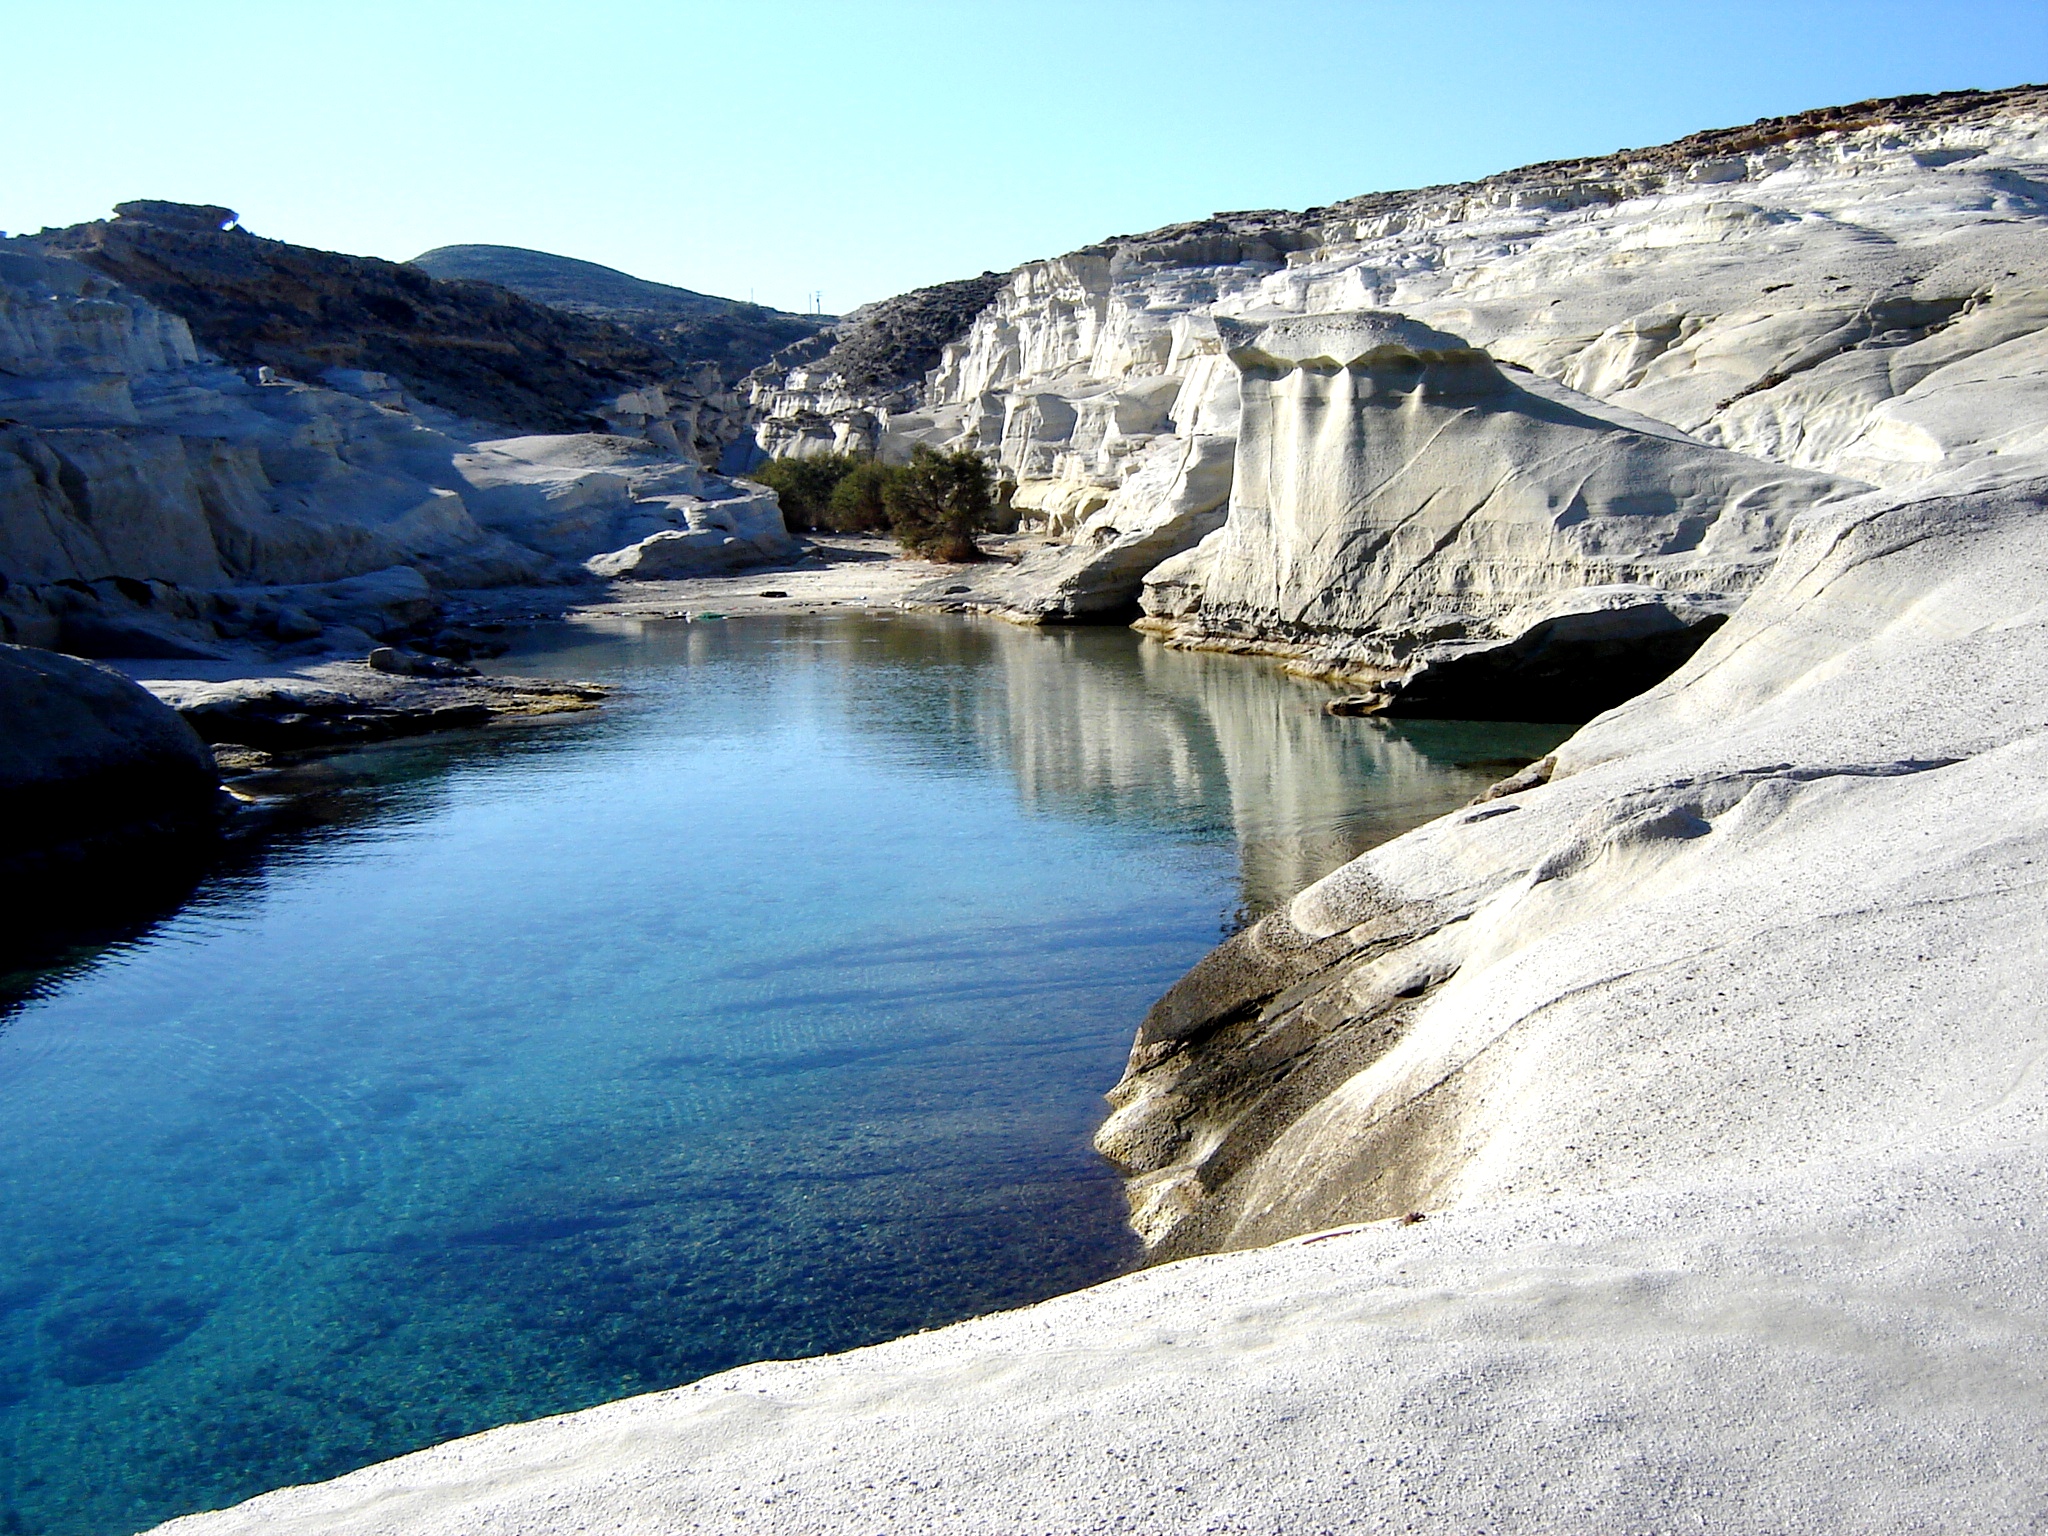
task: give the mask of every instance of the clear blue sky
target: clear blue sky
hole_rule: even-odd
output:
[[[496,0],[148,0],[0,0],[1,230],[18,231],[102,216],[114,201],[143,196],[228,203],[260,235],[402,260],[441,243],[502,242],[581,256],[656,279],[799,310],[820,289],[829,310],[1219,209],[1310,206],[1367,191],[1470,178],[1518,164],[1660,142],[1694,130],[1868,96],[2048,80],[2048,4],[2041,0],[1513,0],[726,0]]]

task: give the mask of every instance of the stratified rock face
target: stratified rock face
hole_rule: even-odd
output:
[[[939,362],[945,345],[958,337],[1008,281],[1006,275],[986,271],[978,277],[935,285],[856,309],[833,333],[833,345],[823,364],[856,390],[919,385]]]
[[[12,420],[0,433],[0,575],[12,582],[152,580],[196,588],[335,580],[407,562],[493,550],[527,580],[546,573],[547,561],[533,552],[498,548],[465,511],[452,461],[459,442],[405,408],[405,398],[387,377],[357,373],[340,375],[341,390],[240,373],[201,355],[184,323],[69,260],[0,251],[0,412]]]
[[[1439,695],[1448,659],[1518,641],[1539,621],[1556,630],[1567,613],[1635,608],[1671,617],[1681,603],[1695,622],[1720,616],[1760,579],[1797,510],[1868,488],[1859,482],[1772,464],[1700,443],[1675,430],[1526,374],[1510,376],[1460,338],[1388,312],[1288,318],[1265,325],[1218,321],[1241,380],[1235,479],[1226,522],[1194,551],[1159,565],[1147,579],[1148,628],[1187,644],[1286,646],[1332,669],[1363,665],[1395,678],[1432,663]],[[1507,677],[1489,680],[1496,709],[1442,699],[1444,713],[1535,719],[1560,717],[1523,697]],[[1628,695],[1620,692],[1562,717],[1584,718]],[[1681,651],[1643,682],[1654,682],[1685,658]],[[1600,632],[1613,639],[1625,632],[1609,618]]]
[[[783,349],[825,328],[835,317],[798,315],[642,279],[600,264],[514,247],[490,245],[456,245],[429,250],[409,263],[437,278],[487,281],[556,309],[614,322],[667,354],[687,373],[704,363],[713,366],[721,382],[730,385]]]
[[[83,851],[147,831],[173,832],[208,825],[214,817],[219,782],[210,750],[177,714],[133,681],[110,669],[74,657],[10,645],[0,645],[0,847],[0,871],[17,874],[53,856]]]

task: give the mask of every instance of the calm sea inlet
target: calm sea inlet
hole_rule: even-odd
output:
[[[1152,999],[1226,933],[1363,848],[1450,808],[1566,734],[1561,727],[1426,722],[1391,726],[1322,716],[1323,690],[1251,660],[1172,652],[1119,629],[1031,632],[999,624],[903,614],[555,628],[537,633],[502,669],[622,684],[604,710],[526,727],[364,749],[300,773],[326,811],[137,936],[41,976],[0,1019],[0,1533],[119,1533],[503,1423],[578,1408],[755,1360],[843,1349],[1083,1286],[1134,1264],[1117,1178],[1088,1145],[1137,1023]]]

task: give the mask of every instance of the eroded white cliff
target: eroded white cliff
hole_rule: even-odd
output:
[[[1512,377],[1463,339],[1387,312],[1288,318],[1263,325],[1219,321],[1240,377],[1242,416],[1228,518],[1197,547],[1147,573],[1147,628],[1183,643],[1282,649],[1329,669],[1366,667],[1390,677],[1522,637],[1539,621],[1557,628],[1567,615],[1593,614],[1611,635],[1620,615],[1659,614],[1673,631],[1726,612],[1760,579],[1795,512],[1867,487],[1704,445],[1667,426],[1523,373]],[[1582,718],[1641,689],[1603,677],[1584,708],[1538,698],[1520,675],[1498,685],[1504,695],[1445,712],[1469,715],[1523,711],[1520,718]]]
[[[2022,91],[1889,103],[1766,123],[1657,149],[1517,171],[1464,186],[1377,195],[1302,213],[1232,214],[1023,266],[932,373],[914,409],[870,408],[874,442],[969,441],[996,453],[1020,483],[1015,505],[1071,543],[1025,570],[988,573],[962,605],[1031,620],[1098,617],[1136,605],[1142,574],[1212,531],[1208,512],[1147,468],[1187,456],[1192,438],[1236,439],[1236,380],[1214,322],[1376,310],[1396,312],[1582,394],[1671,425],[1709,445],[1875,485],[1903,485],[1985,457],[2038,447],[2048,280],[2048,96]]]

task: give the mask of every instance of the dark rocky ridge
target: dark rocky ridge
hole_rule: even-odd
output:
[[[414,258],[411,264],[439,279],[488,281],[555,309],[616,323],[686,368],[709,362],[727,383],[734,382],[784,348],[832,325],[835,316],[803,316],[642,279],[601,264],[511,246],[467,244],[436,248]]]
[[[185,320],[200,343],[235,365],[265,365],[306,381],[336,367],[387,372],[420,400],[463,416],[540,434],[608,430],[592,406],[625,390],[676,381],[678,367],[669,355],[609,321],[556,310],[488,282],[439,280],[414,266],[299,247],[219,225],[233,219],[231,210],[174,204],[126,203],[118,217],[24,237],[35,249],[79,261]]]
[[[840,375],[851,388],[882,389],[921,383],[926,373],[938,364],[944,345],[960,337],[1007,282],[1010,274],[986,271],[979,276],[922,288],[855,309],[841,322],[820,365]],[[792,357],[791,362],[810,360],[806,357]]]

